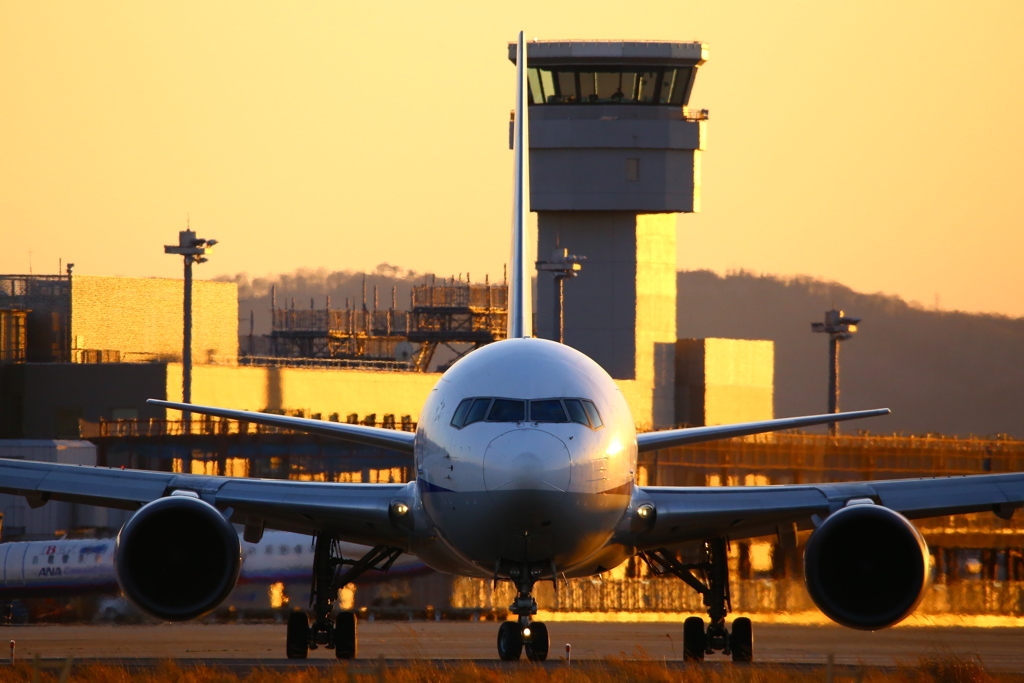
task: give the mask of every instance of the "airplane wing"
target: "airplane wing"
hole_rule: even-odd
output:
[[[0,493],[25,496],[31,506],[39,506],[50,500],[56,500],[132,510],[177,491],[191,491],[226,514],[233,523],[311,534],[323,531],[332,532],[341,540],[368,545],[384,544],[403,548],[411,533],[411,521],[399,523],[391,517],[392,503],[403,502],[412,509],[414,503],[413,484],[363,484],[238,478],[133,470],[0,459]]]
[[[790,418],[715,426],[697,427],[642,433],[637,435],[638,452],[643,452],[683,445],[728,438],[804,427],[888,414],[890,409],[879,409]]]
[[[795,529],[810,529],[833,512],[844,507],[852,500],[867,499],[898,512],[910,519],[916,519],[974,512],[993,512],[1006,519],[1024,503],[1024,473],[800,485],[710,487],[640,487],[640,493],[655,509],[655,519],[649,530],[638,533],[636,539],[638,551],[721,537],[738,539],[773,534],[790,533]]]
[[[346,440],[367,445],[385,448],[412,454],[415,433],[390,429],[271,414],[149,399],[147,403],[162,407],[288,429]]]

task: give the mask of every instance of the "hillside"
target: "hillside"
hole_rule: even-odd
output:
[[[811,333],[810,322],[821,321],[832,304],[863,321],[855,338],[841,344],[841,408],[849,410],[879,407],[891,407],[893,415],[863,423],[870,431],[990,435],[1005,433],[1024,439],[1024,319],[921,309],[892,296],[857,293],[842,285],[805,278],[785,279],[741,273],[721,276],[705,271],[679,272],[677,328],[679,337],[725,337],[774,340],[776,347],[776,416],[826,412],[828,359],[826,335]]]
[[[678,336],[770,339],[776,343],[776,416],[825,413],[827,384],[827,343],[825,335],[811,333],[810,322],[820,320],[832,304],[863,320],[857,336],[841,346],[841,407],[847,410],[889,406],[895,414],[847,428],[851,431],[862,427],[878,432],[928,433],[992,435],[1003,433],[1024,439],[1024,318],[927,310],[887,295],[858,293],[842,285],[805,278],[783,278],[742,273],[720,276],[706,270],[678,273]],[[269,332],[270,289],[276,284],[279,306],[309,307],[311,296],[319,309],[330,294],[333,308],[344,308],[346,298],[361,303],[363,274],[319,270],[253,279],[241,274],[232,279],[239,283],[240,332],[249,333],[249,312],[254,311],[256,335]],[[398,308],[408,308],[410,288],[426,276],[383,263],[366,276],[368,302],[372,307],[373,287],[378,286],[380,307],[390,306],[392,286],[397,288]],[[571,306],[571,287],[566,288],[567,306]]]

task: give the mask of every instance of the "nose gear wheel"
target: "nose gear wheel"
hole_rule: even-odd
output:
[[[549,649],[549,636],[545,623],[532,621],[532,617],[537,613],[537,604],[532,595],[532,588],[542,572],[525,564],[521,567],[513,567],[509,572],[509,579],[517,585],[517,596],[508,610],[517,617],[517,621],[505,621],[499,628],[497,642],[499,658],[504,661],[519,661],[524,648],[529,661],[546,661]],[[557,581],[555,570],[553,564],[551,568],[552,580]]]

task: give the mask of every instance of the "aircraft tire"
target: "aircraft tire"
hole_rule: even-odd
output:
[[[286,654],[288,659],[306,659],[308,654],[309,630],[309,623],[307,615],[303,612],[299,611],[294,611],[289,614],[287,625],[286,646]]]
[[[337,659],[354,659],[357,655],[357,620],[356,615],[352,612],[345,611],[338,614],[336,621],[335,632],[335,655]]]
[[[733,622],[729,641],[732,652],[732,658],[734,662],[753,662],[753,640],[752,625],[750,619],[745,617],[738,617]]]
[[[517,622],[511,621],[507,621],[502,623],[499,628],[497,642],[499,656],[502,661],[516,661],[520,659],[523,648],[523,638],[521,628]]]
[[[684,621],[683,630],[683,658],[684,662],[703,662],[704,660],[706,645],[706,634],[703,619],[699,617],[689,617]]]
[[[525,642],[525,649],[528,660],[533,661],[545,661],[547,657],[549,649],[549,639],[547,627],[544,623],[538,622],[530,623],[531,635],[530,639]]]

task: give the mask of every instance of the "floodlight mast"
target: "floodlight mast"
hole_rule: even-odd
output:
[[[538,270],[553,272],[555,285],[554,308],[554,321],[557,332],[557,342],[564,344],[564,280],[576,277],[582,268],[582,261],[586,261],[586,257],[569,254],[568,249],[558,248],[552,250],[551,261],[537,261],[535,265]]]
[[[210,253],[217,240],[197,238],[196,233],[190,230],[179,231],[179,245],[165,245],[164,253],[182,255],[184,262],[184,303],[183,308],[184,320],[182,365],[183,363],[183,403],[191,403],[192,373],[192,263],[207,263],[205,255]],[[184,434],[190,433],[191,413],[183,410],[182,417]]]
[[[861,318],[846,317],[841,310],[832,309],[825,312],[825,323],[817,322],[811,324],[813,332],[829,333],[829,354],[830,360],[829,377],[828,413],[839,413],[839,342],[851,339],[856,331]],[[838,436],[838,425],[835,421],[828,425],[829,436]]]

